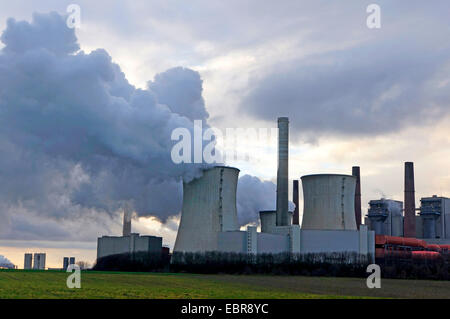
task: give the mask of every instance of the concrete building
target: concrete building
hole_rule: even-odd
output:
[[[64,257],[63,260],[63,269],[66,270],[67,270],[68,266],[71,265],[75,264],[75,257]]]
[[[69,265],[69,257],[64,257],[63,260],[63,270],[67,270],[67,269]]]
[[[439,197],[435,195],[430,197],[421,198],[420,216],[417,220],[419,225],[418,230],[419,232],[418,237],[426,239],[450,239],[450,199],[445,197]]]
[[[105,236],[98,238],[97,249],[97,258],[106,257],[104,256],[126,253],[142,252],[155,253],[162,253],[162,238],[154,236],[141,236],[137,233],[133,233],[129,236]]]
[[[174,248],[174,251],[214,251],[218,249],[218,237],[220,232],[239,230],[237,217],[236,200],[236,193],[239,170],[235,168],[217,166],[204,172],[203,176],[188,183],[183,183],[183,202],[181,219]]]
[[[25,253],[24,258],[24,269],[28,270],[32,269],[32,263],[33,255],[30,253]]]
[[[260,211],[261,232],[257,232],[257,227],[249,225],[245,231],[241,231],[237,222],[236,193],[239,170],[235,168],[219,166],[205,170],[203,176],[183,185],[183,204],[180,224],[175,245],[174,252],[203,252],[210,251],[231,252],[252,254],[289,252],[290,253],[320,253],[345,252],[369,255],[374,259],[375,247],[375,234],[364,225],[357,230],[355,215],[355,195],[357,178],[350,175],[327,174],[313,175],[302,177],[304,197],[304,211],[302,225],[292,224],[293,213],[288,211],[287,172],[288,136],[288,118],[281,118],[277,121],[279,126],[278,159],[277,211]]]
[[[38,270],[45,270],[46,260],[46,254],[44,253],[35,253],[34,256],[33,265],[33,269]]]
[[[124,207],[123,230],[123,236],[103,236],[97,239],[97,259],[106,256],[127,253],[146,252],[150,254],[156,253],[161,254],[163,253],[162,241],[162,237],[152,236],[141,236],[137,233],[131,233],[131,220],[132,212],[128,203]],[[75,258],[70,256],[69,264],[75,264]]]
[[[356,184],[357,178],[351,175],[329,174],[318,174],[314,175],[302,176],[302,180],[304,199],[304,207],[302,225],[302,229],[315,230],[357,230],[356,224],[354,204]]]
[[[383,199],[377,200],[371,200],[369,203],[369,208],[366,223],[368,225],[369,229],[375,231],[375,235],[385,235],[403,237],[403,226],[404,222],[403,213],[403,202],[389,199]]]

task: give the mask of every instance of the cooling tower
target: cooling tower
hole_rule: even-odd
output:
[[[356,230],[355,209],[354,201],[356,185],[356,177],[350,175],[328,174],[320,174],[316,175],[302,176],[302,182],[304,198],[304,207],[302,223],[302,229],[321,230]]]
[[[289,225],[288,202],[288,169],[289,125],[289,119],[286,117],[279,117],[278,120],[278,159],[277,182],[277,200],[276,204],[277,216],[277,226],[285,226]]]
[[[193,252],[216,251],[218,248],[218,233],[222,231],[234,231],[239,230],[237,218],[236,201],[236,193],[239,170],[235,168],[218,166],[204,171],[203,176],[188,183],[183,183],[183,202],[181,218],[174,249],[174,251]]]
[[[404,237],[416,237],[415,216],[415,197],[414,174],[414,164],[411,162],[405,162],[405,187],[404,202],[405,206],[404,223]]]
[[[358,229],[360,228],[361,220],[361,194],[360,173],[360,167],[356,166],[352,167],[352,175],[356,177],[355,201],[355,216],[357,228]]]

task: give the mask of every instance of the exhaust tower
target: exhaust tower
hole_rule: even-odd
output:
[[[285,226],[289,225],[288,200],[288,163],[289,149],[288,151],[289,143],[289,119],[286,117],[279,117],[278,120],[278,158],[277,181],[277,192],[276,213],[277,219],[276,217],[277,226]]]
[[[405,207],[404,224],[404,237],[416,237],[415,220],[415,197],[414,174],[414,166],[413,162],[405,162],[405,186],[404,191],[405,189],[404,200]]]
[[[360,173],[360,167],[355,165],[352,169],[352,175],[356,177],[355,201],[355,216],[357,229],[361,228],[360,227],[361,221],[361,194]]]
[[[292,224],[297,225],[299,225],[299,182],[298,180],[294,180],[293,183],[293,201],[295,205],[295,208],[293,216],[293,220]]]

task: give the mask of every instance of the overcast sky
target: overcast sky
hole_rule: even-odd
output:
[[[140,216],[133,224],[133,230],[146,234],[163,236],[165,244],[172,246],[176,235],[180,187],[175,177],[195,176],[195,169],[173,168],[165,156],[167,132],[178,125],[190,126],[193,119],[200,119],[220,129],[240,127],[275,128],[277,116],[289,116],[291,125],[290,178],[313,173],[350,173],[353,165],[361,166],[364,214],[369,200],[384,197],[403,200],[403,162],[415,161],[417,206],[421,197],[436,194],[450,197],[450,3],[446,1],[375,1],[381,7],[381,29],[369,29],[366,24],[368,1],[64,1],[17,1],[0,3],[0,32],[5,32],[0,45],[0,105],[3,118],[0,132],[2,216],[6,222],[0,225],[0,252],[22,268],[24,252],[30,250],[49,251],[49,266],[59,266],[61,257],[77,250],[77,258],[94,260],[96,236],[121,233],[121,220],[118,204],[131,197]],[[260,181],[249,177],[241,181],[246,189],[253,189],[260,205],[274,205],[273,187],[276,171],[275,142],[257,162],[229,162]],[[63,16],[71,2],[81,7],[81,27],[73,33],[61,27],[62,16],[47,15],[53,10]],[[256,204],[242,199],[239,203],[243,222],[251,222]],[[32,13],[41,13],[40,20],[32,22]]]

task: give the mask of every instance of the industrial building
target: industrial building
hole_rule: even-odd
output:
[[[369,203],[369,208],[367,217],[365,223],[368,225],[369,229],[374,230],[376,235],[398,236],[402,237],[404,233],[403,228],[404,221],[403,214],[403,202],[389,199],[383,199],[377,200],[371,200]]]
[[[268,253],[320,253],[345,252],[375,256],[375,233],[362,224],[358,229],[362,215],[357,223],[355,215],[355,197],[359,176],[332,174],[322,174],[303,176],[302,180],[304,199],[303,224],[299,226],[298,209],[292,213],[288,209],[288,168],[289,122],[288,118],[279,118],[277,189],[276,211],[260,211],[261,232],[257,232],[257,227],[248,226],[246,231],[241,231],[237,223],[236,194],[239,170],[231,167],[217,166],[205,171],[203,176],[188,183],[183,183],[183,203],[181,219],[173,252],[200,252],[213,251],[255,254]],[[296,188],[294,183],[294,201],[298,205],[298,181]]]
[[[418,237],[431,240],[434,242],[444,241],[450,243],[450,199],[445,197],[439,197],[436,195],[429,197],[421,198],[420,217],[416,219],[419,226],[418,229]]]
[[[429,244],[437,244],[446,245],[450,244],[450,198],[434,195],[430,197],[424,197],[420,199],[421,206],[416,209],[415,200],[414,164],[406,161],[405,165],[404,186],[405,184],[404,210],[403,207],[403,202],[389,199],[372,200],[368,203],[370,207],[364,223],[378,235],[384,235],[391,236],[423,239]]]
[[[24,258],[24,269],[28,270],[32,269],[32,261],[33,255],[30,253],[25,253]]]
[[[46,254],[44,253],[36,253],[34,254],[33,263],[33,269],[38,270],[45,270],[46,260]]]
[[[117,254],[141,252],[156,253],[163,253],[162,241],[162,237],[152,236],[141,236],[137,233],[131,233],[131,213],[127,207],[124,212],[123,236],[103,236],[97,239],[97,259],[103,257]]]
[[[75,263],[75,257],[63,257],[63,270],[67,270],[68,266],[70,265],[74,265]]]

